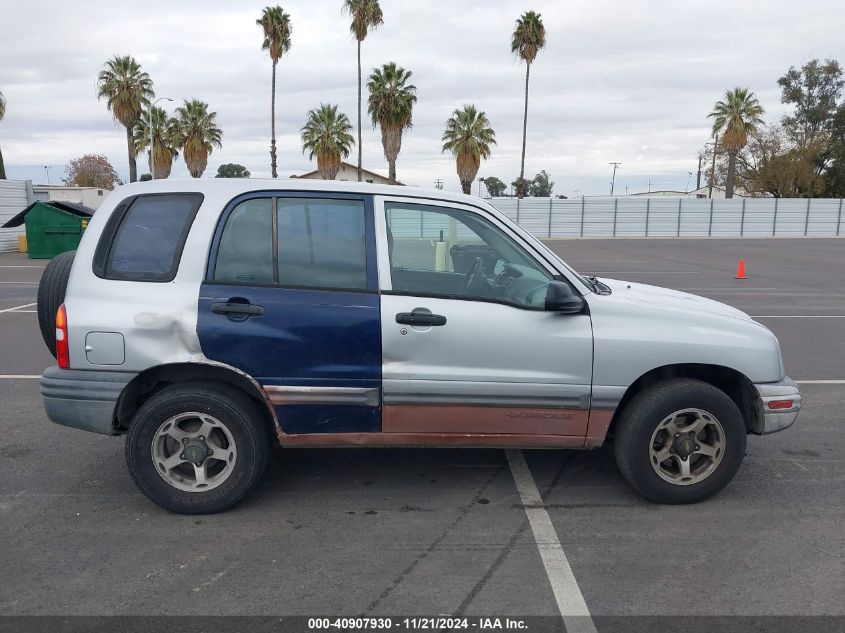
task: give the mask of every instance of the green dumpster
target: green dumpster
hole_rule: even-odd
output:
[[[77,249],[83,233],[94,213],[93,209],[80,204],[60,201],[36,201],[6,223],[2,228],[11,228],[25,224],[28,252],[28,257],[32,259],[50,259],[63,252]]]

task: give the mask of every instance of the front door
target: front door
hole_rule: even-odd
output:
[[[246,372],[262,385],[273,403],[283,430],[290,434],[311,433],[372,432],[380,430],[381,340],[373,216],[370,197],[339,194],[278,193],[249,194],[233,201],[222,216],[212,244],[206,280],[200,291],[198,325],[199,336],[204,356]]]
[[[544,311],[547,287],[555,274],[491,214],[466,205],[398,198],[376,198],[382,292],[383,384],[383,432],[409,433],[511,434],[583,437],[587,428],[592,370],[592,330],[589,314],[565,315]]]

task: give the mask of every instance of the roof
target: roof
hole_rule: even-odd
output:
[[[369,175],[374,176],[384,180],[389,180],[389,178],[381,174],[372,171],[362,167],[362,173]],[[296,178],[307,178],[314,175],[318,174],[319,170],[316,169],[295,177]],[[348,169],[352,170],[357,171],[357,165],[353,165],[345,161],[341,161],[340,165],[344,166]],[[398,185],[404,184],[397,181]]]
[[[12,228],[20,226],[24,223],[25,216],[38,204],[52,207],[72,214],[81,217],[93,217],[95,210],[81,204],[63,201],[36,201],[28,206],[22,211],[5,223],[1,228]]]
[[[430,198],[467,204],[471,201],[478,203],[482,200],[474,196],[431,188],[401,187],[395,185],[315,179],[282,179],[234,178],[230,179],[209,177],[196,179],[178,179],[172,178],[126,184],[115,188],[108,196],[107,200],[119,200],[127,196],[151,193],[193,192],[211,194],[230,199],[245,193],[260,191],[279,191],[332,192]]]

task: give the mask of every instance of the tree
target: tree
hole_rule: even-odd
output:
[[[195,178],[201,177],[207,166],[208,157],[212,152],[214,147],[222,148],[222,131],[216,122],[216,112],[209,112],[207,103],[196,99],[185,100],[183,106],[176,108],[176,122],[174,128],[174,136],[177,146],[181,147],[182,153],[191,176]]]
[[[271,103],[271,142],[270,146],[271,166],[271,174],[273,178],[277,178],[277,159],[275,121],[276,71],[277,65],[280,59],[291,48],[291,34],[292,28],[290,15],[286,13],[280,6],[264,8],[261,19],[256,20],[257,25],[262,27],[264,36],[262,50],[267,50],[271,58],[272,64]]]
[[[540,50],[546,45],[546,33],[540,14],[533,11],[527,11],[517,20],[515,29],[512,35],[511,51],[526,63],[523,131],[521,164],[518,182],[520,186],[517,190],[517,196],[521,198],[526,194],[524,186],[526,182],[524,178],[526,146],[530,67]]]
[[[173,160],[178,156],[179,141],[176,120],[168,115],[164,109],[157,107],[152,107],[152,126],[150,126],[150,114],[149,110],[140,117],[133,128],[133,139],[136,153],[148,151],[148,163],[152,162],[150,158],[150,127],[152,127],[152,132],[155,157],[155,172],[153,176],[157,179],[168,178],[171,172]]]
[[[550,180],[550,175],[545,170],[541,170],[534,178],[528,187],[529,195],[533,197],[551,197],[555,182]]]
[[[491,145],[496,144],[495,134],[484,112],[480,111],[473,105],[465,105],[461,108],[456,109],[448,121],[442,139],[443,143],[442,152],[450,152],[456,160],[456,168],[464,194],[470,194],[472,185],[478,172],[481,160],[490,158],[491,152]]]
[[[829,159],[829,164],[824,175],[826,182],[826,195],[833,197],[845,197],[845,104],[841,104],[833,118],[831,125],[830,142],[828,146],[827,155]]]
[[[215,178],[249,178],[251,174],[243,165],[232,163],[221,164],[218,168]]]
[[[87,154],[70,161],[66,168],[64,182],[67,186],[93,187],[112,190],[116,184],[121,184],[117,173],[105,156],[94,154]]]
[[[762,124],[761,116],[765,112],[752,92],[747,88],[736,88],[726,93],[725,100],[717,102],[708,117],[714,119],[712,133],[713,137],[718,139],[718,135],[722,132],[722,144],[728,155],[728,170],[726,188],[726,198],[733,198],[737,154],[748,143],[748,136],[756,133],[758,125]]]
[[[484,179],[483,182],[487,190],[490,197],[502,197],[507,189],[507,185],[497,177],[493,176]]]
[[[784,75],[777,80],[782,90],[781,102],[795,106],[794,113],[783,118],[783,127],[801,142],[812,143],[821,135],[827,135],[837,110],[837,103],[845,82],[842,69],[836,60],[827,59],[822,63],[817,58],[808,62],[799,70],[793,67]]]
[[[352,126],[346,114],[337,112],[338,105],[321,104],[319,108],[310,110],[306,123],[301,130],[301,136],[303,147],[303,153],[309,152],[309,160],[316,156],[318,170],[322,178],[326,180],[334,180],[340,167],[341,159],[347,157],[355,141],[350,133]]]
[[[6,101],[4,96],[2,92],[0,92],[0,121],[4,118],[6,110]],[[0,179],[6,179],[5,169],[2,155],[2,151],[0,149]]]
[[[357,113],[358,155],[357,172],[358,182],[362,181],[362,85],[361,44],[367,36],[370,29],[374,29],[383,23],[383,15],[378,0],[344,0],[343,11],[351,17],[350,31],[357,41],[357,50],[358,90],[357,97],[358,109]]]
[[[142,70],[140,65],[132,56],[116,56],[105,63],[105,67],[99,74],[97,82],[98,86],[98,99],[106,99],[107,106],[115,119],[126,128],[126,132],[129,166],[129,181],[135,183],[137,176],[136,155],[133,134],[133,129],[144,107],[148,106],[154,94],[152,81],[147,73]]]
[[[401,146],[403,131],[412,127],[412,109],[417,100],[416,87],[408,82],[412,73],[392,62],[374,70],[368,79],[368,111],[372,118],[373,126],[380,125],[384,153],[389,165],[389,184],[396,184],[396,162]]]

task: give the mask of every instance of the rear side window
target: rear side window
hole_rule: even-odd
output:
[[[229,215],[221,237],[213,279],[222,282],[268,284],[274,282],[272,200],[267,198],[249,200],[240,203]]]
[[[154,194],[142,195],[120,205],[110,219],[101,238],[94,260],[94,271],[98,276],[110,279],[163,282],[172,281],[176,274],[184,245],[189,231],[203,198],[201,194]]]

